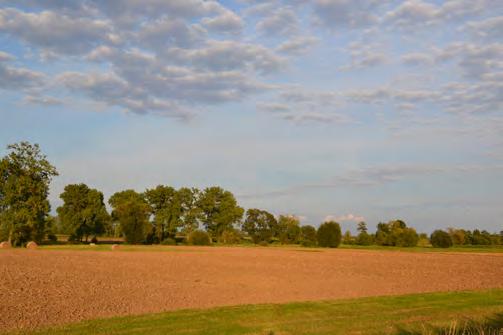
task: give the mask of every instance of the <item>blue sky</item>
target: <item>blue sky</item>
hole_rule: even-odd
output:
[[[277,214],[297,214],[304,224],[317,224],[330,217],[342,222],[344,229],[355,230],[356,222],[364,219],[372,228],[380,221],[402,218],[421,232],[430,232],[437,227],[483,228],[492,231],[503,231],[503,2],[494,0],[404,1],[351,0],[233,1],[172,0],[74,1],[49,0],[0,1],[0,154],[4,154],[6,144],[26,140],[38,143],[61,173],[52,184],[50,200],[54,208],[61,203],[58,196],[66,184],[84,182],[103,191],[107,197],[119,190],[133,188],[139,191],[160,184],[203,187],[219,185],[232,191],[245,208],[259,207]]]

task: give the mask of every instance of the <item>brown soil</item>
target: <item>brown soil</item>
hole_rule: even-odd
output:
[[[410,253],[406,252],[341,250],[327,250],[264,248],[200,248],[178,247],[172,252],[102,252],[94,251],[4,250],[0,252],[0,331],[47,326],[101,317],[157,312],[185,308],[201,308],[228,305],[333,299],[439,291],[493,288],[503,288],[503,254]]]

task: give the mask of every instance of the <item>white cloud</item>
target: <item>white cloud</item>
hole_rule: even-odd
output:
[[[349,213],[351,214],[342,215],[340,216],[328,215],[324,218],[324,222],[332,221],[341,222],[360,222],[365,221],[365,217],[364,217],[360,215],[356,215]]]

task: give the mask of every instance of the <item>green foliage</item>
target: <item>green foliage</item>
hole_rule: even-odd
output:
[[[156,240],[159,241],[163,241],[167,237],[174,237],[178,228],[182,225],[181,218],[181,204],[177,192],[173,187],[160,185],[153,189],[147,189],[145,193],[145,197],[150,206],[153,216]]]
[[[45,227],[50,209],[50,205],[48,199],[49,185],[53,177],[58,175],[56,170],[41,152],[37,143],[33,145],[27,142],[20,142],[6,147],[11,152],[0,160],[0,240],[7,240],[16,246],[31,240],[41,242],[46,232]]]
[[[167,238],[165,239],[160,243],[163,245],[175,245],[177,244],[175,239],[171,238]]]
[[[341,242],[341,228],[339,223],[333,221],[329,221],[320,225],[318,229],[317,234],[318,245],[321,247],[326,247],[335,248],[339,246]]]
[[[243,208],[239,207],[235,198],[231,192],[226,191],[219,187],[211,187],[205,189],[200,196],[198,203],[200,210],[200,218],[208,233],[215,239],[220,240],[223,231],[233,227],[233,225],[240,222],[244,212]]]
[[[433,247],[446,248],[450,248],[453,244],[451,237],[448,233],[442,230],[435,230],[431,235],[430,237],[430,241]]]
[[[379,223],[377,226],[377,231],[375,237],[375,243],[378,245],[388,246],[411,247],[416,246],[418,242],[419,237],[416,231],[412,228],[407,227],[404,221],[399,220],[395,220],[387,223]]]
[[[303,246],[309,247],[316,246],[317,243],[316,228],[310,225],[304,225],[306,226],[301,226],[301,240],[300,244]]]
[[[242,230],[250,236],[255,244],[262,242],[269,242],[277,228],[278,223],[272,214],[266,211],[257,209],[248,209],[246,213],[246,218],[242,226]]]
[[[300,221],[296,216],[290,215],[280,215],[278,222],[276,235],[281,243],[282,244],[296,244],[300,242],[301,236]]]
[[[182,230],[189,233],[194,230],[198,228],[198,219],[201,215],[201,210],[198,205],[198,199],[201,192],[196,188],[187,188],[185,187],[178,190],[177,195],[179,201],[180,207],[180,219]]]
[[[110,223],[110,217],[105,207],[103,194],[95,189],[90,189],[86,184],[72,184],[66,186],[60,197],[63,201],[63,205],[57,208],[58,215],[64,230],[71,234],[73,240],[80,241],[85,237],[86,243],[90,235],[96,236],[104,233],[106,228]]]
[[[200,230],[194,230],[188,235],[187,239],[187,243],[190,245],[204,246],[209,245],[211,244],[211,240],[210,236],[207,232]]]
[[[356,238],[352,236],[351,232],[348,229],[344,234],[342,238],[342,243],[346,245],[352,245],[356,244]]]
[[[368,229],[366,223],[362,221],[363,222],[359,222],[357,226],[357,231],[360,233],[368,233]]]
[[[151,210],[143,195],[138,193],[133,190],[127,190],[115,193],[109,200],[109,204],[113,207],[112,217],[120,222],[120,226],[127,242],[133,244],[144,242],[149,229],[148,220]]]
[[[221,238],[221,243],[226,244],[239,244],[241,241],[241,235],[238,230],[234,229],[227,229],[222,233]]]

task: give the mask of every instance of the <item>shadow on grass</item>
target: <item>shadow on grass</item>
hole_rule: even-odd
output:
[[[412,329],[401,327],[397,327],[397,331],[393,335],[503,335],[503,313],[498,313],[493,316],[480,321],[472,320],[464,320],[452,322],[449,327],[438,327],[426,324],[421,326],[420,328],[416,327]]]

